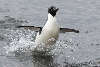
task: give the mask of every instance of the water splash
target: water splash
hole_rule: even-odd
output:
[[[37,46],[36,45],[34,42],[34,37],[35,39],[34,35],[35,37],[35,33],[29,30],[28,31],[22,30],[11,30],[10,33],[5,34],[5,36],[7,36],[10,41],[10,43],[6,46],[4,47],[6,51],[7,56],[8,54],[12,55],[12,52],[14,54],[16,52],[25,52],[29,51]]]
[[[30,55],[36,56],[34,57],[40,56],[41,53],[39,53],[39,55],[33,55],[33,52],[31,55],[31,51],[34,51],[37,46],[34,41],[35,37],[35,32],[28,30],[27,31],[22,29],[20,30],[11,30],[7,33],[4,35],[10,40],[8,45],[3,48],[6,50],[6,56],[12,56],[17,57],[15,56],[19,57],[21,54],[21,58],[27,56],[32,56]],[[67,66],[78,66],[78,67],[86,65],[87,66],[90,64],[88,63],[81,62],[83,63],[81,63],[76,60],[79,58],[76,58],[73,56],[75,52],[79,51],[79,50],[78,46],[73,43],[72,40],[58,40],[56,44],[50,47],[51,48],[52,48],[50,52],[46,54],[51,54],[55,57],[53,58],[52,58],[54,63],[60,65],[62,65],[66,67]],[[42,50],[43,47],[44,49],[44,44],[40,46],[38,46],[38,48],[40,51],[41,52]],[[36,58],[34,59],[38,61]],[[57,61],[60,60],[62,61]],[[66,52],[67,50],[67,54]],[[42,59],[41,57],[40,59]],[[42,61],[41,62],[42,64]]]

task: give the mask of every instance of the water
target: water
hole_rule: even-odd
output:
[[[98,0],[60,0],[62,1],[56,0],[12,0],[0,0],[0,67],[92,67],[96,66],[99,67],[100,65],[100,1]],[[32,31],[28,30],[21,29],[17,29],[16,26],[21,25],[29,25],[42,26],[45,24],[47,17],[47,8],[51,6],[51,5],[55,5],[56,6],[60,9],[58,13],[57,14],[57,21],[61,27],[72,28],[80,30],[80,33],[78,34],[74,33],[70,33],[60,34],[59,40],[57,42],[53,48],[50,52],[39,51],[35,51],[35,47],[38,45],[35,45],[34,41],[36,33]]]

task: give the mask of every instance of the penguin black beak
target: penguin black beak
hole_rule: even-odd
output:
[[[56,10],[56,13],[59,9],[58,7]]]

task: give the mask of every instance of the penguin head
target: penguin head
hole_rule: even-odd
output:
[[[50,13],[53,17],[57,15],[56,14],[59,9],[59,8],[54,7],[56,6],[52,6],[48,8],[48,13]]]

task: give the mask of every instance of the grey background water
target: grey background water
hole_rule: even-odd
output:
[[[76,67],[74,66],[81,67],[85,67],[100,66],[100,0],[0,0],[0,67],[49,67],[46,65],[54,63],[50,66],[57,67],[68,67],[66,66],[72,67],[70,66]],[[47,17],[47,8],[51,6],[52,4],[60,9],[58,13],[57,14],[57,21],[61,27],[72,28],[81,30],[79,34],[74,33],[70,33],[60,34],[59,40],[58,40],[56,45],[60,44],[62,46],[58,48],[55,48],[55,50],[51,51],[57,53],[55,57],[48,56],[40,57],[40,55],[34,56],[31,55],[26,53],[27,55],[25,56],[24,54],[20,57],[15,58],[6,56],[5,53],[7,50],[5,52],[4,47],[8,45],[9,45],[19,39],[22,34],[23,37],[27,35],[32,35],[32,31],[23,33],[24,30],[19,30],[18,28],[16,33],[16,28],[14,28],[15,26],[20,25],[29,25],[42,26],[45,24]],[[18,34],[22,33],[21,34],[21,35]],[[21,46],[23,46],[22,44]]]

